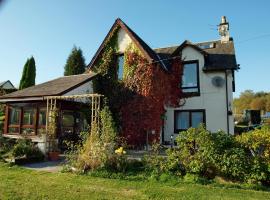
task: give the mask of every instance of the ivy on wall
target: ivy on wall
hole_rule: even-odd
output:
[[[124,103],[121,107],[122,133],[130,144],[137,146],[146,144],[146,134],[150,132],[150,141],[159,140],[160,130],[164,122],[162,118],[165,112],[165,106],[178,106],[181,96],[181,91],[180,86],[182,70],[180,59],[175,59],[171,61],[171,70],[168,72],[161,68],[160,63],[148,63],[146,59],[141,55],[138,49],[132,51],[128,48],[125,54],[125,60],[124,73],[127,72],[124,81],[125,86],[135,92],[133,96],[129,101]]]
[[[120,132],[127,140],[128,144],[136,146],[143,146],[146,142],[146,133],[151,131],[155,133],[150,136],[149,141],[159,140],[160,130],[164,122],[162,118],[165,112],[164,106],[178,106],[182,95],[180,87],[182,70],[180,58],[172,59],[170,73],[161,68],[160,63],[149,63],[137,47],[132,42],[126,49],[124,55],[124,59],[123,80],[118,81],[117,72],[117,57],[116,57],[118,48],[117,43],[117,35],[119,28],[112,31],[108,38],[97,62],[92,70],[97,73],[99,73],[98,77],[94,80],[93,84],[95,92],[103,94],[107,97],[108,104],[113,114],[114,119]]]

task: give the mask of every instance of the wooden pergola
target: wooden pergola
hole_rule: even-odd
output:
[[[97,125],[99,129],[99,116],[101,100],[101,97],[103,97],[103,95],[97,94],[82,94],[80,95],[61,96],[48,96],[44,98],[48,101],[47,102],[46,129],[46,133],[48,136],[48,129],[50,121],[52,121],[51,116],[52,111],[56,110],[57,108],[57,100],[68,100],[72,101],[80,99],[88,99],[91,105],[90,104],[91,112],[91,125],[94,121]]]

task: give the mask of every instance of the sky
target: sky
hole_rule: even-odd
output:
[[[193,42],[197,42],[213,40],[220,38],[216,27],[220,22],[222,14],[226,16],[230,24],[230,34],[233,38],[235,43],[236,59],[241,68],[236,74],[236,91],[234,95],[236,98],[243,90],[263,91],[270,92],[270,84],[268,84],[270,71],[270,1],[266,0],[249,1],[243,0],[229,0],[223,1],[213,0],[195,1],[185,0],[78,0],[48,0],[44,1],[38,0],[4,0],[4,3],[0,4],[0,81],[10,80],[14,85],[18,87],[24,65],[28,57],[34,56],[37,70],[36,83],[41,83],[62,76],[66,60],[74,45],[82,49],[87,65],[100,45],[116,18],[120,18],[132,29],[152,48],[178,45],[187,39]]]

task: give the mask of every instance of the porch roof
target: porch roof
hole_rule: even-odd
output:
[[[3,102],[12,100],[21,100],[34,99],[32,100],[42,99],[43,97],[52,96],[60,96],[90,81],[96,74],[94,73],[89,73],[85,74],[68,76],[61,77],[44,83],[40,84],[21,90],[5,95],[0,97],[0,101]]]

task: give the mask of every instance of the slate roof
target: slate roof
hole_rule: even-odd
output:
[[[205,49],[203,50],[208,54],[205,58],[205,63],[204,70],[211,71],[230,69],[237,70],[238,68],[235,55],[235,51],[233,41],[232,39],[226,43],[221,43],[221,41],[220,40],[214,41],[205,42],[201,43],[197,43],[196,45],[205,45],[214,44],[214,47]]]
[[[161,48],[154,49],[157,54],[163,59],[169,59],[169,58],[174,56],[179,55],[180,51],[187,46],[193,47],[193,48],[205,55],[205,63],[204,70],[207,71],[215,71],[219,70],[230,69],[237,70],[238,68],[236,60],[234,46],[232,38],[229,42],[225,43],[221,43],[221,41],[219,40],[197,43],[193,43],[187,40],[182,43],[181,45],[177,46],[173,46]],[[207,46],[212,45],[214,46],[211,48],[204,48],[206,49],[200,48],[203,46]]]
[[[2,96],[0,98],[1,99],[19,98],[36,97],[53,96],[62,95],[75,88],[91,80],[95,75],[94,73],[89,73],[87,74],[77,75],[67,76],[61,77],[47,82],[30,87]]]

